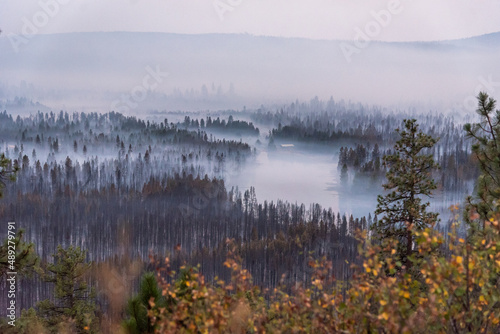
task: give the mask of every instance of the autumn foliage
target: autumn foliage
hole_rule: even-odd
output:
[[[168,300],[167,307],[155,307],[155,302],[151,299],[149,315],[157,333],[498,333],[500,313],[500,288],[498,279],[500,272],[500,226],[497,219],[486,223],[487,231],[481,231],[482,238],[470,231],[467,239],[459,238],[455,231],[449,233],[446,251],[444,236],[431,229],[415,232],[419,253],[412,257],[413,268],[419,267],[418,273],[407,270],[397,258],[395,241],[389,239],[381,245],[372,245],[363,233],[359,235],[365,242],[360,244],[360,252],[364,264],[355,267],[355,274],[348,284],[337,280],[331,274],[331,264],[324,259],[311,261],[312,275],[308,283],[295,286],[292,291],[284,287],[265,292],[252,285],[252,280],[247,270],[243,269],[234,244],[230,242],[229,257],[225,264],[232,272],[231,282],[216,281],[208,284],[197,268],[183,267],[178,275],[170,270],[168,257],[158,276],[163,296]]]

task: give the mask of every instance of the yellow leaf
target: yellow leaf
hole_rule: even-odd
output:
[[[190,283],[191,282],[187,281],[185,283],[187,287],[190,287]]]
[[[460,238],[459,241],[460,243],[464,243],[466,241],[462,238]]]
[[[381,316],[384,320],[388,320],[389,316],[389,315],[385,312],[381,314]]]
[[[380,300],[380,304],[383,306],[384,306],[388,303],[384,300]]]
[[[378,276],[378,271],[377,270],[373,270],[373,272],[374,276]]]
[[[463,260],[463,257],[459,256],[457,256],[456,259],[457,264],[462,264]]]
[[[405,291],[403,295],[405,298],[409,299],[410,295],[408,291]]]
[[[391,253],[393,256],[396,252],[396,250],[394,249],[392,249]]]

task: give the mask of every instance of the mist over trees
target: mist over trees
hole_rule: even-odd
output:
[[[18,170],[16,183],[7,183],[9,195],[1,204],[2,214],[23,224],[28,240],[45,240],[34,244],[42,262],[50,260],[57,247],[75,246],[87,250],[89,261],[106,261],[117,256],[137,257],[147,263],[150,254],[167,254],[179,243],[188,258],[204,264],[203,271],[208,277],[224,276],[223,265],[226,249],[224,245],[226,238],[241,240],[245,259],[260,285],[277,286],[283,273],[291,273],[294,281],[307,274],[307,252],[328,253],[339,262],[338,275],[348,277],[349,269],[344,260],[354,261],[357,242],[354,237],[355,228],[366,228],[372,218],[346,216],[315,204],[309,206],[282,201],[258,203],[254,187],[244,191],[226,188],[223,178],[225,169],[234,168],[252,158],[252,150],[248,144],[231,140],[217,139],[200,128],[187,130],[165,120],[159,124],[113,113],[102,115],[97,114],[39,113],[33,117],[16,119],[4,112],[2,116],[2,139],[8,156],[12,158],[7,165]],[[51,289],[37,290],[45,283],[33,280],[25,289],[21,303],[27,307],[31,306],[31,293],[49,297]],[[226,124],[243,124],[249,123],[231,120]],[[288,244],[293,241],[297,246],[289,248]]]
[[[413,154],[418,174],[425,171],[425,179],[415,192],[412,204],[404,209],[413,215],[418,208],[424,209],[419,196],[428,194],[425,187],[465,196],[475,179],[491,169],[477,168],[474,157],[490,150],[471,145],[460,128],[463,121],[435,114],[416,115],[420,129],[417,142],[411,142],[407,135],[416,133],[416,120],[404,121],[405,114],[387,114],[380,110],[331,100],[326,105],[314,99],[309,104],[294,103],[275,111],[260,109],[240,113],[228,111],[220,117],[157,113],[154,120],[144,120],[115,113],[37,113],[27,117],[14,117],[5,111],[0,114],[0,145],[5,152],[1,167],[5,196],[0,203],[1,216],[15,221],[25,230],[23,239],[29,242],[18,247],[39,258],[28,257],[25,268],[37,266],[40,275],[22,276],[20,284],[23,292],[17,299],[21,308],[36,308],[24,313],[23,317],[56,329],[59,322],[82,331],[98,331],[97,320],[123,323],[131,332],[144,327],[144,319],[161,310],[136,297],[117,308],[116,294],[110,290],[95,268],[119,267],[122,273],[134,260],[141,264],[141,271],[154,270],[167,256],[173,269],[185,274],[174,288],[187,291],[186,282],[194,282],[202,277],[205,283],[230,282],[241,264],[263,294],[262,298],[270,300],[274,287],[291,294],[294,286],[318,285],[317,269],[326,264],[322,277],[335,277],[336,283],[320,283],[334,288],[339,298],[347,298],[359,284],[357,266],[375,266],[375,262],[363,262],[372,255],[362,253],[372,236],[369,230],[384,218],[388,211],[383,208],[365,217],[358,217],[313,203],[291,203],[284,200],[258,201],[258,189],[227,188],[225,179],[228,172],[253,161],[258,150],[266,149],[266,145],[247,143],[238,137],[258,139],[273,145],[291,143],[337,157],[331,160],[332,168],[339,170],[341,186],[347,190],[370,179],[382,185],[386,175],[402,174],[388,181],[400,192],[407,177],[406,160],[401,157],[407,147],[420,143],[426,148],[426,157],[417,149]],[[433,215],[426,217],[433,222],[407,232],[405,257],[389,252],[393,264],[404,259],[396,272],[405,272],[405,267],[424,268],[412,256],[413,246],[423,250],[421,234],[425,231],[452,233],[456,228],[452,220],[439,223]],[[127,279],[127,291],[132,297],[132,291],[158,299],[154,292],[148,294],[144,289],[154,290],[155,282],[147,275],[143,280],[137,272]],[[452,256],[451,239],[446,239],[439,245],[442,256]],[[166,309],[173,313],[181,301],[172,296]],[[376,234],[384,240],[394,236],[380,228]],[[66,264],[75,262],[82,271],[66,271]],[[311,256],[329,263],[311,267]],[[228,268],[227,259],[235,254],[240,259]],[[66,295],[81,299],[82,303],[69,303]],[[70,291],[60,277],[65,277],[75,290]],[[410,218],[403,214],[396,223],[401,225]],[[15,172],[16,180],[6,181],[10,171]],[[434,160],[442,166],[439,171],[433,171]],[[405,125],[408,133],[394,130]],[[464,238],[467,229],[461,228],[459,236]],[[159,281],[160,287],[168,290],[165,282]],[[394,267],[388,263],[389,278]],[[359,231],[364,231],[365,239],[359,237]],[[201,264],[195,272],[189,268]],[[488,138],[479,143],[489,145]],[[441,138],[437,143],[428,138]],[[418,161],[428,163],[426,169]],[[489,191],[492,200],[496,193]],[[36,300],[47,300],[37,305]],[[178,298],[190,296],[181,293]]]

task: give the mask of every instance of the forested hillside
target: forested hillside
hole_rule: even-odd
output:
[[[0,218],[15,222],[23,232],[15,239],[26,252],[18,255],[19,264],[26,263],[26,272],[21,276],[18,306],[26,310],[19,320],[22,326],[9,332],[29,332],[31,327],[56,332],[60,323],[69,331],[142,333],[147,332],[273,332],[277,329],[328,333],[340,331],[368,332],[385,328],[411,332],[409,325],[425,318],[435,331],[460,332],[473,328],[497,329],[496,293],[486,296],[498,284],[494,275],[499,269],[493,249],[498,233],[494,209],[474,209],[481,201],[497,199],[494,193],[464,202],[477,178],[490,170],[473,136],[481,137],[479,124],[462,129],[464,121],[434,114],[418,115],[411,122],[409,113],[390,114],[373,108],[353,110],[341,102],[312,102],[308,104],[292,104],[275,111],[262,109],[231,113],[226,117],[168,115],[160,122],[125,116],[119,113],[37,113],[29,117],[14,117],[6,111],[0,114],[0,143],[4,153],[0,173],[15,175],[15,181],[2,180],[4,197],[0,202]],[[294,150],[313,149],[331,155],[331,168],[338,171],[345,197],[364,179],[380,185],[379,206],[364,218],[313,203],[258,200],[258,188],[226,187],[227,174],[253,161],[260,150],[285,154],[291,143]],[[439,220],[438,213],[423,214],[435,190],[461,197],[455,216]],[[397,180],[423,180],[423,174],[433,183],[409,185],[416,191],[409,210],[405,198],[386,191],[404,189],[390,177],[399,173],[405,176]],[[478,313],[457,303],[468,290],[477,300]],[[400,160],[404,145],[417,146],[421,137],[423,146],[406,160]],[[423,154],[431,161],[428,168],[406,170]],[[381,223],[392,219],[402,234],[390,234]],[[488,138],[498,131],[497,122],[478,144],[489,145]],[[389,212],[399,206],[407,213],[396,220]],[[404,253],[398,245],[403,235],[409,246]],[[489,223],[477,228],[473,221],[488,218]],[[74,280],[76,285],[61,288],[64,280]],[[495,153],[495,146],[487,146],[486,158]],[[477,266],[489,259],[493,262],[475,272]],[[387,308],[392,303],[400,303],[399,312]],[[460,291],[463,275],[467,275],[465,292]],[[83,304],[67,302],[68,296],[81,300]],[[426,217],[419,226],[416,210]],[[447,305],[441,294],[453,299]],[[446,285],[450,278],[457,286]],[[405,131],[416,134],[412,140]],[[449,318],[450,326],[440,322]],[[430,304],[431,310],[418,305]],[[380,205],[395,202],[394,207]],[[8,301],[2,296],[2,308]],[[463,225],[459,213],[466,217]]]

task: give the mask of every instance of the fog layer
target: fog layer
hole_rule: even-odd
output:
[[[74,33],[53,35],[38,35],[20,43],[7,36],[0,37],[0,100],[8,100],[19,96],[45,104],[54,109],[62,108],[93,109],[102,111],[115,110],[133,114],[148,110],[239,108],[243,106],[258,106],[262,103],[307,99],[316,96],[326,99],[331,96],[335,98],[388,105],[411,105],[431,102],[446,108],[453,104],[461,108],[478,89],[489,90],[499,89],[500,69],[497,65],[500,46],[500,33],[457,41],[414,43],[385,43],[370,41],[320,41],[238,35],[186,35],[155,33]],[[125,107],[116,102],[125,99],[131,102]]]

